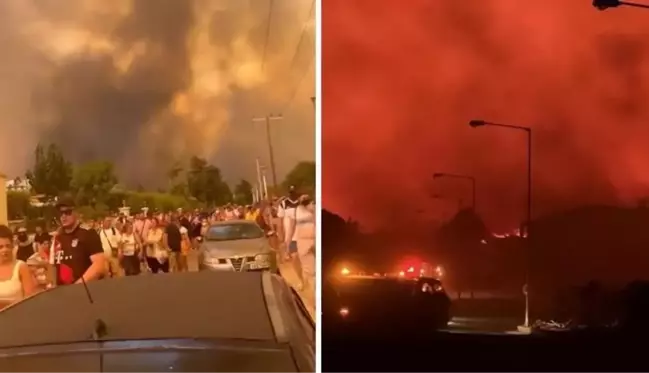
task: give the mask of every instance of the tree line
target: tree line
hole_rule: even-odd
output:
[[[115,210],[124,205],[131,207],[132,211],[147,207],[152,210],[171,210],[182,207],[187,208],[210,207],[233,203],[244,205],[252,203],[252,184],[243,178],[232,188],[224,180],[220,169],[205,159],[195,156],[191,157],[186,164],[179,162],[168,169],[166,185],[155,190],[146,190],[141,185],[130,189],[120,183],[113,163],[107,160],[94,160],[78,164],[74,164],[67,159],[58,145],[52,144],[38,144],[34,152],[34,164],[25,176],[31,187],[31,191],[8,190],[8,211],[10,220],[43,218],[47,218],[49,207],[47,202],[64,193],[72,193],[83,215],[89,218],[95,218]],[[279,189],[268,193],[281,195],[288,185],[294,185],[299,189],[307,193],[313,193],[315,189],[315,162],[304,161],[298,163],[288,174]],[[45,202],[40,204],[33,201]]]

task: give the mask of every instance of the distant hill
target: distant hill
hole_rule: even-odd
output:
[[[537,279],[548,283],[565,284],[582,283],[588,280],[597,279],[616,286],[636,279],[649,279],[649,208],[628,208],[609,206],[587,206],[544,217],[534,222],[531,231],[533,247],[532,259]]]

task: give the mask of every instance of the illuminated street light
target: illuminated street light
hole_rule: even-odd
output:
[[[620,6],[625,6],[649,9],[649,4],[644,4],[632,2],[616,0],[593,0],[592,5],[596,8],[602,11],[611,8],[616,8]]]
[[[527,135],[527,205],[525,229],[526,245],[525,287],[526,289],[528,288],[530,267],[531,263],[530,252],[531,241],[529,232],[530,230],[532,211],[532,129],[529,127],[490,122],[483,120],[475,119],[468,122],[472,128],[488,126],[498,127],[517,130],[525,132]],[[525,321],[523,326],[525,329],[529,329],[529,300],[528,291],[525,291]]]

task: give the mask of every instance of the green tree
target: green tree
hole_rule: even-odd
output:
[[[252,187],[251,183],[244,179],[241,179],[239,183],[235,186],[234,193],[234,200],[236,204],[243,205],[248,205],[252,203],[252,191],[253,187]]]
[[[73,190],[76,194],[77,202],[82,205],[95,205],[99,203],[107,205],[111,191],[119,183],[114,171],[114,166],[111,162],[105,161],[93,161],[75,167],[72,183]]]
[[[26,176],[29,181],[34,193],[39,194],[43,194],[49,197],[55,197],[62,193],[70,190],[73,172],[71,163],[66,160],[63,155],[60,148],[56,144],[51,144],[46,148],[43,144],[38,144],[35,150],[35,160],[33,168],[26,173]]]
[[[291,185],[296,187],[299,192],[314,195],[316,178],[316,171],[315,162],[308,161],[304,161],[298,163],[287,175],[282,185],[286,189]]]
[[[189,168],[187,175],[187,190],[190,196],[201,202],[214,206],[224,204],[232,200],[232,193],[228,185],[223,181],[220,169],[215,166],[210,164],[204,159],[195,156],[190,159]]]
[[[186,196],[188,192],[187,187],[187,183],[180,177],[183,175],[184,169],[180,163],[176,161],[172,166],[167,172],[168,190],[170,194]]]
[[[8,216],[9,220],[17,220],[25,218],[28,214],[30,207],[30,197],[29,193],[25,192],[13,191],[7,191],[7,206]]]

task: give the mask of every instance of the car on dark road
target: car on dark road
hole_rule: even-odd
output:
[[[410,334],[415,333],[429,333],[446,327],[450,318],[450,300],[439,279],[422,277],[414,279],[379,276],[361,276],[345,275],[328,279],[323,285],[323,333],[352,333],[367,330],[384,330],[388,333]]]
[[[64,286],[42,292],[4,309],[0,315],[0,371],[84,371],[89,372],[112,371],[276,371],[315,372],[315,325],[297,293],[279,276],[266,272],[237,273],[233,272],[206,271],[124,277],[90,282],[86,289],[83,284]]]

